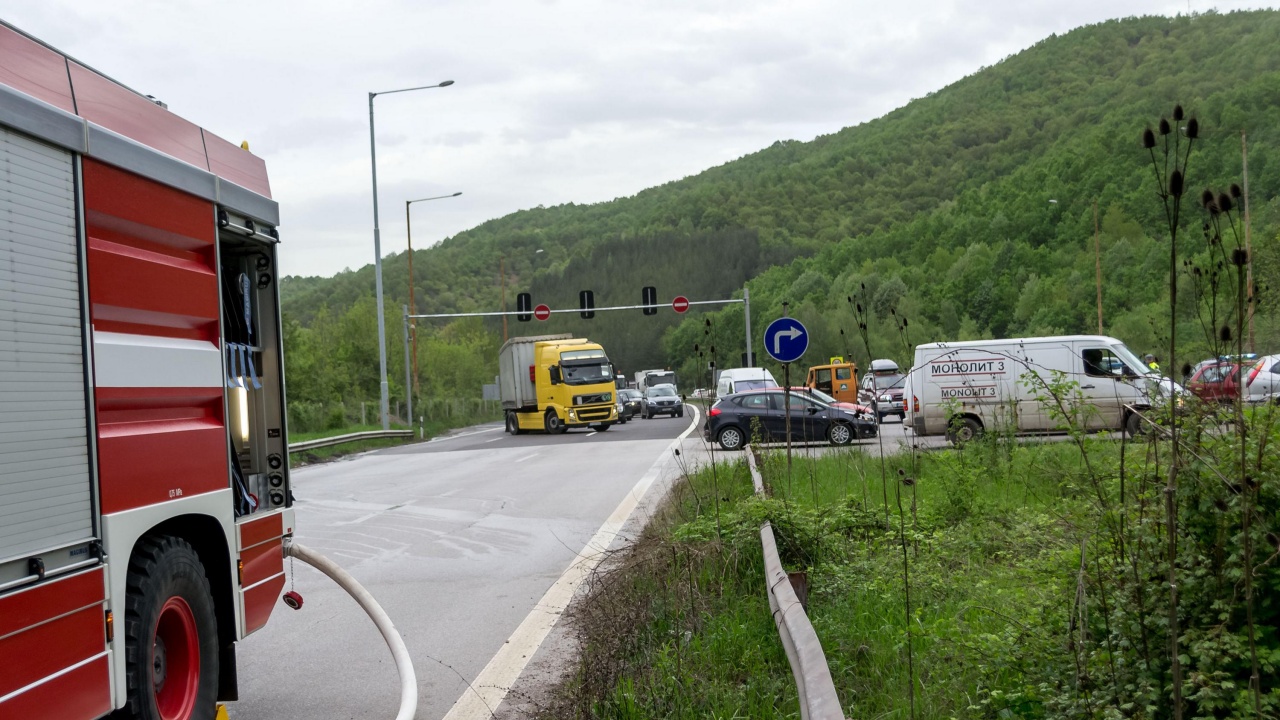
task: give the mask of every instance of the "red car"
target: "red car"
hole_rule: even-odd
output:
[[[1243,366],[1237,362],[1225,361],[1206,365],[1198,369],[1187,385],[1188,389],[1202,400],[1209,402],[1232,402],[1240,395]]]
[[[823,391],[805,386],[791,387],[792,393],[804,395],[824,404],[848,411],[861,418],[874,418],[875,412],[872,408],[859,404],[840,401]]]

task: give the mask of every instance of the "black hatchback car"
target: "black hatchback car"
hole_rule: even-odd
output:
[[[703,430],[704,440],[719,443],[725,450],[738,450],[756,433],[765,442],[785,441],[787,396],[781,389],[751,391],[724,396],[708,411]],[[790,393],[791,440],[803,442],[829,442],[836,445],[848,444],[854,440],[875,437],[878,426],[873,419],[822,403],[802,394]]]

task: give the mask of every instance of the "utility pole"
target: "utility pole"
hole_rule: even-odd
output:
[[[1100,258],[1100,243],[1098,219],[1098,207],[1097,200],[1095,197],[1093,204],[1094,229],[1096,272],[1097,296],[1098,334],[1103,335],[1102,283],[1102,274]]]
[[[501,306],[504,313],[502,317],[503,331],[503,338],[504,344],[508,339],[508,322],[505,313],[507,309],[505,291],[505,256],[500,254],[500,273],[501,295]]]
[[[750,313],[749,291],[744,283],[743,294],[744,307],[746,350],[746,367],[754,367],[752,352],[752,343]]]

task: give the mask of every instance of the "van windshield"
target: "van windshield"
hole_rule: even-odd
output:
[[[878,374],[874,376],[874,382],[876,389],[898,388],[902,386],[906,376],[899,374],[892,374],[882,375]]]
[[[1109,346],[1113,353],[1127,365],[1134,375],[1139,375],[1158,374],[1141,361],[1135,353],[1134,353],[1122,343],[1119,343]]]

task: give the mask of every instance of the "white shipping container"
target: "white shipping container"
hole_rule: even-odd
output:
[[[537,410],[537,391],[529,370],[537,361],[535,343],[541,342],[569,340],[574,336],[568,334],[548,335],[510,338],[500,349],[499,362],[499,390],[502,407],[506,410]]]

